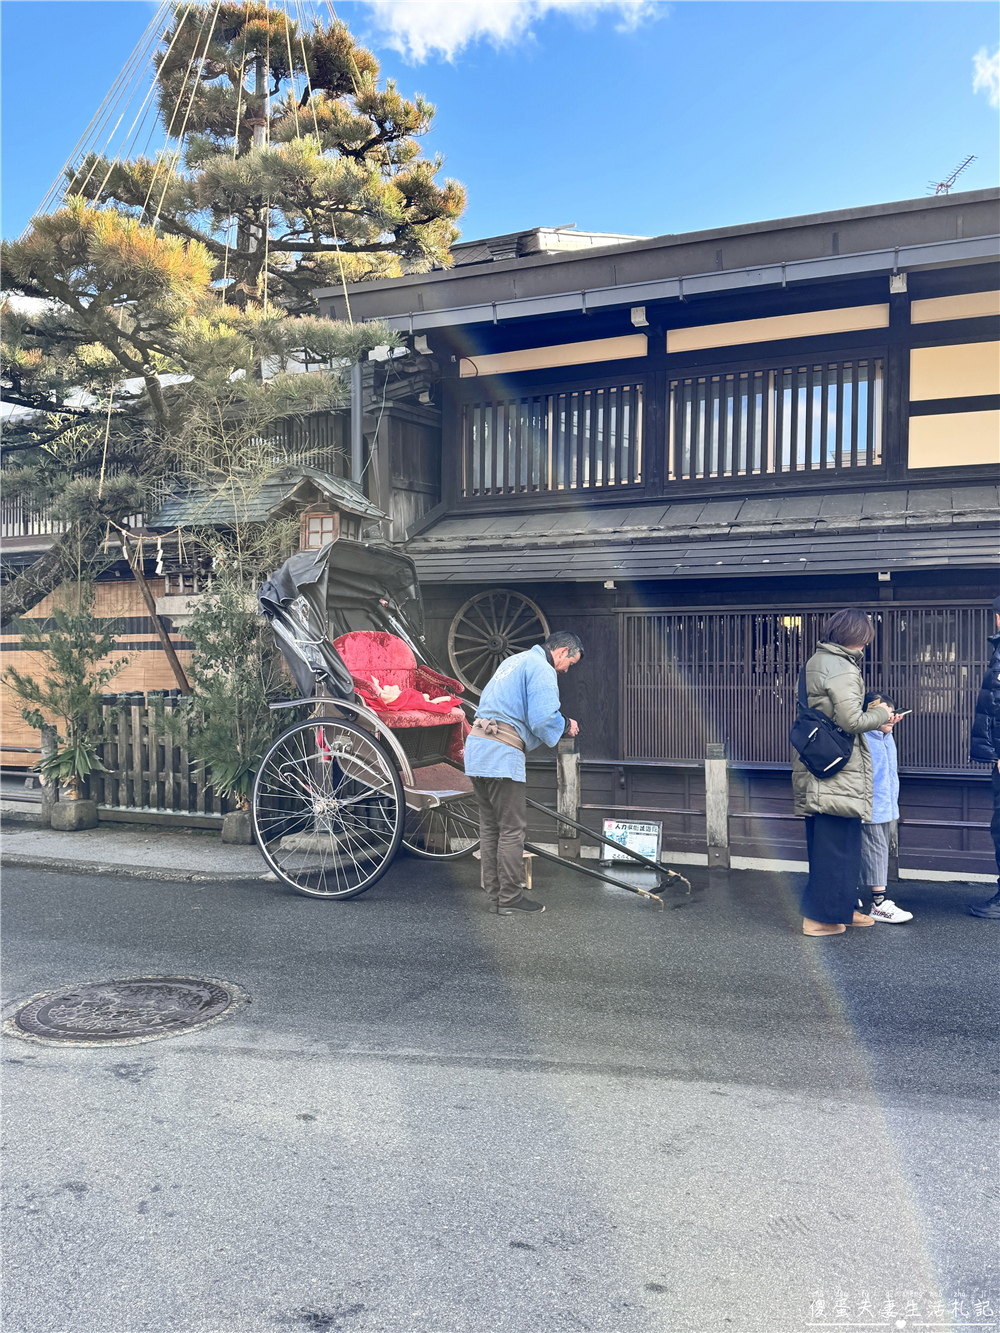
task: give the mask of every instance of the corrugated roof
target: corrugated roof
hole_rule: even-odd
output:
[[[244,493],[225,484],[213,490],[187,490],[167,497],[149,526],[154,529],[169,529],[183,525],[227,525],[237,522],[265,522],[283,505],[295,498],[295,491],[310,484],[339,509],[347,513],[376,521],[383,519],[386,515],[370,502],[353,482],[307,466],[298,465],[279,470],[258,489]]]

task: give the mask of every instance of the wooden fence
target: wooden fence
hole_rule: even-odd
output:
[[[188,721],[178,697],[150,695],[148,702],[144,695],[122,695],[102,707],[106,739],[100,747],[102,761],[108,772],[92,774],[89,780],[89,797],[108,810],[131,810],[221,817],[235,808],[235,803],[220,796],[205,778],[201,763],[191,756],[188,746]]]

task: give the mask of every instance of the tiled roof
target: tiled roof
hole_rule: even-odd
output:
[[[154,529],[170,529],[182,525],[227,525],[236,522],[264,522],[286,503],[295,499],[296,490],[306,491],[314,488],[341,511],[376,521],[386,516],[372,504],[354,483],[307,466],[296,465],[276,472],[258,489],[244,493],[228,485],[212,490],[188,490],[168,496],[148,526]]]
[[[871,570],[944,565],[996,565],[1000,554],[996,528],[1000,517],[1000,487],[982,485],[828,494],[680,501],[503,515],[449,516],[406,546],[422,581],[655,579],[671,577],[720,577]]]

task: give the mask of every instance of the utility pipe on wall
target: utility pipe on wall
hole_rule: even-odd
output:
[[[362,364],[358,360],[351,369],[351,479],[357,486],[362,487],[364,463]]]

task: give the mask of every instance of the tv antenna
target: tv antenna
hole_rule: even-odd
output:
[[[928,188],[936,195],[949,194],[958,177],[976,160],[976,155],[969,155],[943,180],[929,182]]]

